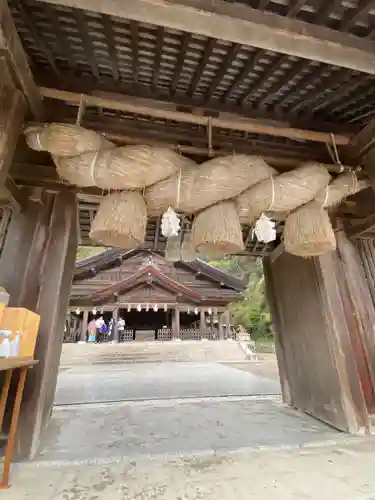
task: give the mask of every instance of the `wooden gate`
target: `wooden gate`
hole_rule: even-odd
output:
[[[341,430],[355,432],[369,425],[366,405],[352,345],[344,307],[337,278],[337,253],[329,254],[319,258],[303,259],[284,253],[273,264],[269,259],[265,263],[267,293],[275,326],[277,354],[284,400],[291,405]]]

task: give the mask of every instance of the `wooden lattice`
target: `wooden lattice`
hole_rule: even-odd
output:
[[[169,328],[164,328],[162,329],[158,329],[157,332],[157,340],[162,341],[170,341],[172,338],[172,330]]]
[[[134,334],[133,330],[129,330],[125,329],[125,330],[119,332],[119,342],[123,342],[132,341],[133,339]]]

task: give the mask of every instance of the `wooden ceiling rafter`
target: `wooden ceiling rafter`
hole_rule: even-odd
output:
[[[262,57],[264,57],[264,51],[260,50],[256,50],[249,58],[246,62],[245,60],[243,67],[239,71],[231,85],[223,94],[220,101],[225,102],[229,100],[236,91],[245,81],[245,80],[249,78],[250,73],[253,69],[259,62]]]
[[[269,85],[270,78],[274,77],[278,70],[282,68],[286,64],[289,62],[289,56],[283,55],[278,60],[275,65],[268,67],[265,71],[255,83],[253,87],[249,91],[245,93],[243,100],[244,103],[248,102],[253,95],[262,91],[264,86]],[[257,100],[256,98],[257,105],[262,104],[266,99],[270,97],[269,89],[267,87],[267,91],[263,92],[263,98],[261,95]],[[278,85],[279,88],[279,82]]]
[[[112,76],[117,83],[120,79],[116,50],[116,46],[111,19],[108,15],[103,15],[103,23],[104,31],[107,41],[108,49],[108,53],[109,53],[112,71]]]
[[[372,42],[332,30],[323,26],[317,26],[301,21],[263,12],[242,4],[234,4],[220,0],[214,2],[207,0],[137,0],[125,3],[121,0],[108,0],[104,3],[100,0],[48,0],[51,3],[114,16],[188,32],[230,42],[234,42],[260,49],[317,61],[375,75],[374,46]],[[37,0],[42,3],[47,0]]]
[[[233,43],[225,58],[224,57],[219,68],[216,72],[216,74],[211,82],[204,95],[204,103],[210,102],[215,91],[222,81],[228,69],[231,69],[234,62],[236,60],[242,49],[242,45]]]
[[[320,6],[314,17],[314,23],[318,25],[322,25],[326,24],[331,12],[333,11],[341,4],[341,0],[334,0],[333,3],[324,0],[322,1]]]
[[[356,98],[354,96],[347,100],[347,102],[339,105],[333,108],[332,112],[337,114],[344,119],[347,119],[354,115],[361,119],[361,114],[363,110],[369,107],[369,103],[375,98],[375,87],[370,87],[364,91]]]
[[[374,6],[374,0],[365,0],[358,3],[358,7],[353,14],[349,9],[343,17],[340,24],[339,30],[343,32],[349,32],[356,24],[359,21],[369,14],[369,12]]]
[[[271,125],[267,125],[250,120],[238,118],[216,118],[211,118],[213,127],[245,131],[265,134],[273,136],[286,137],[295,140],[302,140],[315,142],[332,143],[332,138],[330,133],[299,129],[288,127],[280,127]],[[90,95],[83,95],[86,106],[90,106],[106,108],[138,114],[153,117],[164,118],[181,122],[192,123],[199,125],[207,126],[207,117],[178,111],[165,110],[160,107],[156,107],[152,108],[148,107],[112,99],[106,99]],[[79,106],[82,96],[82,94],[54,89],[50,89],[42,87],[40,91],[43,97],[57,100],[65,102],[75,106]],[[348,144],[349,140],[349,136],[341,134],[335,134],[335,141],[338,146]]]
[[[185,55],[189,46],[190,40],[191,38],[189,33],[184,33],[180,36],[182,36],[180,48],[180,56],[177,61],[175,68],[171,86],[171,93],[173,97],[177,91],[177,87],[179,82],[182,69],[184,65]]]
[[[164,125],[153,124],[149,122],[142,123],[131,120],[121,120],[117,127],[111,127],[111,121],[107,120],[91,120],[89,115],[85,120],[83,124],[86,128],[90,128],[105,134],[110,139],[117,143],[126,143],[127,137],[140,138],[144,138],[145,142],[154,140],[173,144],[177,147],[192,146],[208,149],[207,138],[206,133],[199,133],[193,134],[191,129],[177,129]],[[292,158],[301,158],[301,161],[309,159],[316,159],[322,161],[325,157],[326,148],[313,148],[309,145],[297,143],[294,145],[288,142],[279,143],[274,141],[268,141],[259,136],[257,139],[248,138],[247,142],[244,134],[242,137],[236,136],[224,135],[213,133],[212,140],[212,146],[215,151],[226,151],[249,152],[253,151],[253,154],[259,154],[266,153],[269,157],[271,152],[276,156]],[[74,123],[73,116],[70,120],[62,119],[63,122]],[[113,125],[118,123],[115,120]]]
[[[348,82],[343,83],[340,87],[336,89],[333,95],[329,99],[322,99],[321,102],[317,102],[316,105],[310,106],[304,113],[306,117],[311,117],[319,112],[328,106],[333,110],[333,104],[334,102],[342,100],[342,104],[346,103],[349,96],[354,92],[361,86],[371,82],[374,78],[367,76],[363,79],[357,78],[353,75]]]
[[[49,44],[54,50],[53,56],[62,68],[64,79],[55,78],[59,85],[72,91],[74,85],[71,76],[75,72],[81,91],[88,92],[90,88],[108,88],[131,95],[159,95],[164,99],[177,102],[182,105],[207,106],[211,108],[236,108],[239,114],[275,119],[294,119],[289,109],[295,105],[302,106],[305,86],[319,85],[323,82],[327,92],[334,84],[337,73],[341,74],[344,81],[352,75],[348,70],[341,70],[304,59],[274,54],[263,50],[255,50],[237,43],[226,44],[212,38],[197,38],[192,35],[164,30],[165,38],[157,40],[146,54],[142,48],[142,61],[145,56],[149,62],[138,67],[139,53],[139,43],[143,44],[147,33],[148,44],[154,39],[158,27],[147,27],[134,21],[119,20],[106,14],[95,17],[95,29],[90,21],[91,16],[84,13],[90,34],[91,54],[87,53],[81,32],[73,33],[69,31],[77,11],[65,8],[61,23],[56,23],[56,19],[61,13],[56,7],[33,0],[22,0],[26,5],[30,2],[40,7],[31,12],[32,17],[29,24],[35,24],[34,30],[39,30],[42,41]],[[99,42],[107,45],[108,57],[101,49],[97,59],[100,78],[92,74],[92,84],[88,83],[90,78],[92,56]],[[56,86],[46,82],[52,75],[47,66],[42,64],[38,58],[35,75],[43,86]],[[158,60],[163,62],[159,72],[160,84],[155,85],[156,73],[148,70],[158,64]],[[58,24],[58,28],[46,34],[42,27],[48,19],[52,27]],[[213,46],[212,57],[202,55],[210,40]],[[323,113],[323,121],[332,119],[328,110]],[[176,52],[176,44],[179,37],[181,46],[180,55]],[[66,68],[67,61],[71,61],[75,70]],[[146,83],[147,71],[152,74],[150,83]],[[333,121],[340,121],[339,117],[333,116]],[[26,45],[30,42],[31,33],[27,38]],[[189,68],[187,73],[183,73],[182,68]],[[9,0],[16,3],[21,0]],[[123,44],[127,44],[125,53]],[[332,71],[332,78],[327,74]],[[198,91],[194,91],[199,83]]]
[[[287,17],[293,18],[297,16],[297,15],[305,4],[307,0],[292,0],[290,5],[288,5],[286,16]]]
[[[194,74],[194,76],[188,90],[187,94],[190,98],[195,94],[199,85],[202,75],[211,56],[216,43],[215,39],[211,38],[207,40],[204,51],[198,66]]]
[[[330,93],[335,87],[344,83],[347,79],[347,74],[343,72],[339,71],[332,76],[328,77],[328,82],[326,78],[325,78],[316,86],[306,91],[303,95],[303,99],[297,102],[289,108],[289,112],[295,115],[299,111],[304,108],[308,108],[307,104],[312,103],[316,101],[322,101],[327,93]]]
[[[138,25],[135,21],[131,20],[130,23],[131,37],[132,59],[132,63],[133,81],[136,85],[138,81],[138,42],[139,36],[138,29]]]
[[[162,55],[163,41],[164,31],[163,27],[159,26],[157,29],[156,34],[156,51],[154,65],[153,73],[152,86],[154,88],[156,88],[159,80],[161,60],[162,60]]]
[[[23,4],[22,0],[15,0],[16,6],[25,25],[31,30],[32,34],[41,50],[46,58],[49,64],[56,75],[60,75],[61,74],[55,62],[55,59],[51,51],[43,40],[39,35],[37,30],[34,26],[30,18],[29,10],[27,4]]]
[[[100,77],[92,42],[90,36],[85,19],[86,16],[84,11],[80,10],[74,11],[74,16],[79,30],[78,30],[82,37],[83,42],[91,68],[93,74],[96,79]]]

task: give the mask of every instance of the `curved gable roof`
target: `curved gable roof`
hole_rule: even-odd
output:
[[[155,253],[160,255],[160,252],[152,252],[138,249],[127,251],[119,249],[110,249],[100,254],[81,261],[77,261],[74,277],[74,281],[83,280],[91,276],[93,272],[97,273],[103,270],[118,266],[122,261],[140,253],[150,254]],[[196,273],[200,273],[210,279],[226,286],[240,292],[244,290],[246,286],[245,281],[238,278],[227,272],[210,265],[199,259],[192,262],[178,262],[175,264],[189,269]]]
[[[194,291],[179,283],[164,274],[153,265],[148,265],[140,269],[130,276],[118,282],[103,289],[98,290],[89,294],[74,297],[74,302],[78,304],[82,301],[96,303],[110,299],[122,294],[141,284],[157,284],[162,287],[167,289],[173,293],[184,296],[194,302],[199,302],[204,297],[198,292]]]

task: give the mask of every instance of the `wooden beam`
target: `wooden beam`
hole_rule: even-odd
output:
[[[27,200],[28,198],[27,193],[23,192],[24,191],[17,186],[12,178],[8,177],[5,182],[0,188],[0,200],[6,200],[10,206],[17,210],[22,211],[26,209],[27,205]]]
[[[369,216],[363,219],[352,224],[345,222],[344,226],[346,235],[350,238],[359,238],[364,237],[367,232],[370,236],[369,237],[373,238],[375,231],[375,214],[370,214]]]
[[[101,75],[101,79],[97,80],[91,75],[81,75],[77,77],[72,71],[64,71],[64,79],[59,79],[51,72],[40,71],[36,70],[34,74],[39,86],[98,96],[118,100],[126,100],[146,104],[152,107],[157,102],[159,106],[165,107],[169,104],[171,108],[190,112],[197,114],[216,117],[222,113],[258,120],[265,120],[269,124],[322,131],[343,134],[358,133],[358,127],[344,123],[334,123],[311,120],[307,121],[303,115],[291,115],[282,109],[271,107],[258,106],[254,107],[248,105],[244,107],[230,99],[223,103],[224,98],[206,100],[206,96],[197,96],[189,97],[178,89],[178,77],[175,82],[177,87],[173,87],[175,76],[172,81],[172,92],[160,88],[150,91],[151,87],[141,82],[133,83],[117,82],[111,77]],[[289,79],[286,74],[282,81],[287,85]],[[180,65],[176,64],[175,73]],[[227,63],[234,65],[234,61]],[[304,60],[302,66],[307,65]],[[346,70],[341,72],[347,75]],[[183,106],[190,109],[184,110]],[[228,60],[232,56],[229,53]],[[210,87],[212,91],[214,83]],[[179,61],[183,60],[181,55]]]
[[[12,163],[16,147],[22,128],[26,108],[26,104],[22,94],[18,89],[5,89],[0,95],[0,102],[2,110],[0,117],[0,128],[1,132],[0,139],[0,186],[4,183],[8,175],[9,170]]]
[[[11,89],[4,89],[0,96],[0,106],[2,109],[0,116],[0,128],[1,132],[0,139],[0,199],[11,203],[15,208],[19,209],[24,208],[26,201],[26,197],[20,191],[9,176],[9,172],[23,124],[26,107],[26,103],[21,91],[15,88]]]
[[[212,117],[212,126],[220,128],[243,131],[279,137],[285,137],[294,140],[301,140],[331,144],[332,138],[330,133],[313,131],[286,127],[280,127],[258,123],[250,119],[234,118],[229,119]],[[159,107],[153,108],[112,99],[108,99],[89,95],[84,95],[84,100],[87,106],[117,110],[153,117],[168,119],[180,122],[189,123],[207,126],[208,121],[207,117],[177,111],[165,110]],[[82,94],[41,87],[40,89],[41,95],[47,98],[63,101],[72,105],[79,106]],[[336,134],[335,139],[336,145],[347,145],[350,140],[349,136]]]
[[[269,257],[270,257],[270,260],[271,264],[273,263],[285,252],[285,248],[284,243],[280,243],[271,253]]]
[[[15,85],[19,87],[23,92],[29,104],[31,110],[36,117],[41,119],[43,115],[43,107],[41,97],[35,84],[32,73],[30,69],[27,57],[24,51],[9,9],[6,0],[0,0],[0,54],[5,53],[10,63],[10,65],[15,76]]]
[[[133,20],[223,40],[321,62],[359,71],[364,73],[375,74],[374,42],[338,32],[328,28],[260,11],[238,3],[233,4],[223,0],[134,0],[127,2],[119,0],[43,0],[38,1],[71,7]]]
[[[43,39],[40,35],[40,33],[30,15],[30,7],[26,2],[26,4],[20,0],[13,0],[19,12],[21,17],[24,24],[31,33],[36,43],[38,48],[44,55],[54,72],[58,75],[60,75],[60,72],[55,62],[54,55],[45,43]]]

